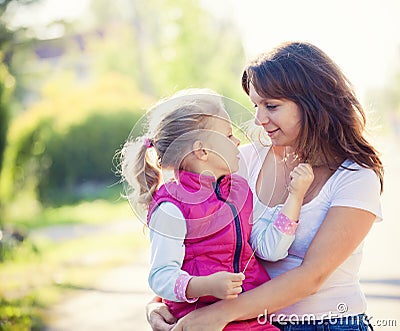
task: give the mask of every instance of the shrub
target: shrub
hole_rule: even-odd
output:
[[[2,177],[2,194],[6,194],[7,199],[12,200],[23,191],[30,190],[35,193],[41,202],[50,203],[64,202],[75,198],[80,187],[91,183],[109,185],[117,181],[113,171],[112,159],[116,150],[120,148],[134,125],[140,118],[144,111],[144,106],[150,103],[149,99],[138,92],[132,81],[120,75],[110,74],[94,82],[78,85],[72,76],[65,75],[50,83],[43,91],[43,99],[17,118],[11,125],[5,157],[4,170]]]
[[[41,317],[39,312],[40,308],[34,298],[28,296],[24,298],[20,299],[8,300],[0,297],[0,330],[27,330],[38,331],[44,329],[44,324]]]
[[[118,181],[112,169],[112,160],[116,151],[128,136],[134,123],[139,119],[140,114],[134,114],[128,111],[121,111],[110,114],[91,114],[83,123],[73,125],[64,133],[55,132],[46,143],[46,151],[41,162],[43,166],[38,169],[40,173],[38,188],[39,199],[43,202],[56,202],[53,200],[63,200],[79,195],[78,189],[84,185],[97,183],[104,184],[104,187]]]

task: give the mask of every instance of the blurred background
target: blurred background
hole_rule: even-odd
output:
[[[398,22],[400,3],[394,0],[315,1],[207,0],[0,0],[0,330],[147,330],[143,305],[152,297],[147,285],[148,243],[146,231],[121,195],[123,189],[116,174],[115,154],[148,107],[161,98],[186,87],[208,87],[250,109],[251,105],[240,88],[241,71],[249,58],[284,41],[301,40],[312,42],[328,53],[347,74],[367,111],[370,139],[382,153],[386,171],[386,188],[382,197],[384,222],[375,225],[366,243],[361,278],[377,330],[397,330],[400,325],[400,267],[398,261],[400,227],[395,199],[400,183],[400,30]]]

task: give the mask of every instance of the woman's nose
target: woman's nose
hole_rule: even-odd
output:
[[[258,107],[256,112],[255,119],[255,124],[260,126],[264,124],[268,123],[269,119],[267,114],[266,112],[261,110]]]

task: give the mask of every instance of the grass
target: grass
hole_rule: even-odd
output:
[[[24,228],[28,230],[54,225],[79,224],[94,224],[103,223],[111,219],[132,218],[134,213],[130,210],[127,202],[113,204],[104,200],[96,200],[92,202],[84,202],[74,205],[69,205],[58,207],[49,207],[31,216],[25,215],[25,213],[14,216],[13,224]]]
[[[56,242],[42,238],[28,238],[20,245],[15,248],[11,257],[0,264],[0,330],[44,330],[44,323],[48,309],[76,289],[91,289],[96,279],[110,269],[119,265],[132,263],[138,251],[147,245],[147,238],[142,232],[142,226],[135,218],[127,202],[123,201],[116,203],[103,200],[97,200],[90,202],[84,202],[74,205],[48,208],[37,211],[31,219],[25,215],[26,211],[22,211],[14,218],[13,222],[27,231],[51,225],[82,224],[98,224],[111,225],[121,220],[131,219],[136,230],[125,232],[108,233],[100,232],[91,234],[78,238]]]
[[[31,194],[21,194],[11,203],[3,207],[1,219],[5,224],[5,226],[11,225],[15,228],[26,230],[30,230],[53,225],[80,224],[94,224],[103,223],[111,219],[132,218],[134,215],[127,201],[120,196],[121,188],[116,187],[108,190],[108,194],[106,198],[98,198],[103,194],[97,193],[97,199],[86,199],[78,202],[56,206],[43,207]]]

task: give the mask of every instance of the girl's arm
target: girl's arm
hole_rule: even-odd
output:
[[[206,276],[192,277],[187,285],[186,294],[187,297],[192,298],[211,295],[220,299],[233,299],[237,297],[242,291],[242,283],[245,278],[244,273],[233,273],[222,271]]]
[[[301,207],[303,203],[304,197],[306,193],[314,179],[314,174],[311,165],[305,163],[301,163],[294,168],[290,175],[291,179],[288,189],[289,193],[284,205],[281,210],[283,214],[293,221],[298,222]]]
[[[249,242],[251,245],[253,250],[255,250],[255,254],[258,258],[269,261],[277,261],[284,258],[288,255],[288,251],[295,238],[294,234],[297,227],[297,223],[289,219],[283,214],[280,212],[276,212],[276,219],[272,223],[271,219],[264,218],[260,218],[254,221]]]
[[[184,239],[186,235],[186,223],[181,212],[178,207],[171,203],[165,202],[160,205],[153,213],[150,220],[151,263],[149,278],[149,283],[150,287],[158,296],[172,301],[183,302],[193,302],[197,301],[198,297],[211,295],[221,299],[232,299],[237,297],[242,291],[241,286],[245,276],[241,273],[237,274],[223,271],[206,276],[192,276],[181,269],[185,253]]]
[[[288,188],[289,194],[281,210],[269,220],[264,218],[258,219],[254,223],[250,239],[250,242],[258,257],[265,260],[272,261],[277,261],[286,257],[289,249],[295,238],[294,234],[297,227],[301,207],[303,203],[304,197],[314,178],[312,167],[308,164],[303,164],[298,165],[291,173],[291,181]],[[273,217],[275,220],[272,222]]]
[[[158,295],[166,299],[174,301],[183,301],[178,299],[174,290],[177,280],[184,277],[189,277],[188,273],[181,270],[185,252],[184,241],[186,234],[186,223],[181,212],[178,207],[171,203],[166,202],[161,204],[154,212],[151,217],[149,222],[150,234],[150,249],[151,253],[150,266],[148,281],[150,288]]]
[[[247,319],[256,317],[260,314],[271,313],[290,305],[316,292],[336,268],[345,261],[363,240],[370,229],[375,219],[375,215],[365,210],[348,207],[331,207],[326,217],[317,233],[308,250],[301,265],[269,281],[254,289],[244,293],[234,300],[224,300],[203,308],[196,310],[182,318],[173,330],[202,330],[212,326],[212,330],[221,330],[229,321]]]

